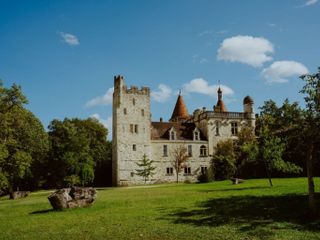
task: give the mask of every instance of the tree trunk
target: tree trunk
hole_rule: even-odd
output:
[[[10,183],[8,189],[9,195],[9,199],[14,199],[14,193],[13,195],[14,190],[13,192],[13,188]]]
[[[309,207],[312,215],[316,215],[316,211],[315,192],[314,188],[313,169],[313,149],[314,147],[312,141],[311,144],[310,143],[309,148],[307,154],[307,159],[306,163],[308,182],[308,193]]]
[[[179,174],[177,170],[176,172],[176,183],[180,182],[179,181],[179,175],[177,174]]]
[[[268,176],[270,186],[273,187],[273,185],[272,180],[270,176]]]
[[[273,187],[272,179],[271,178],[271,174],[269,170],[267,162],[264,160],[266,171],[266,172],[270,186],[271,187]]]

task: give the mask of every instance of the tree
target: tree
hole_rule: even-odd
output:
[[[151,177],[153,176],[155,172],[153,171],[157,168],[153,166],[154,161],[147,158],[148,157],[144,154],[142,159],[137,163],[136,162],[137,166],[141,169],[136,169],[136,174],[139,176],[143,177],[144,181],[144,184],[146,184],[146,182],[151,175]]]
[[[255,162],[260,161],[264,164],[269,183],[271,187],[273,186],[272,179],[272,172],[276,171],[286,173],[297,173],[301,171],[300,167],[290,162],[283,160],[282,156],[285,148],[285,144],[281,138],[271,133],[267,126],[263,126],[260,130],[260,134],[257,141],[248,142],[243,145],[242,149],[247,155],[247,161]]]
[[[0,190],[7,190],[11,194],[16,187],[23,186],[30,188],[28,179],[34,174],[33,169],[34,164],[42,161],[46,157],[48,146],[48,142],[47,135],[40,121],[29,111],[24,108],[24,106],[27,102],[27,98],[23,95],[20,86],[14,85],[10,88],[5,88],[0,82],[0,165]]]
[[[87,185],[93,182],[94,178],[95,168],[96,163],[104,160],[107,156],[107,143],[106,139],[107,135],[107,129],[105,128],[95,119],[90,118],[85,120],[76,119],[70,119],[66,118],[64,121],[54,120],[50,123],[49,128],[50,152],[50,157],[48,162],[49,176],[48,175],[49,186],[53,187],[74,184]]]
[[[221,180],[228,179],[234,175],[236,170],[236,161],[233,143],[231,139],[226,139],[228,140],[222,140],[217,143],[217,145],[214,150],[215,154],[213,155],[212,162],[212,168],[214,172],[214,178],[217,180]]]
[[[244,168],[248,165],[248,161],[246,161],[248,157],[248,153],[246,149],[244,149],[244,145],[252,143],[256,141],[256,138],[254,130],[252,127],[245,126],[243,127],[242,127],[238,134],[238,137],[236,141],[234,141],[234,151],[236,159],[236,170],[235,175],[239,177],[242,175],[243,168]]]
[[[315,199],[315,195],[313,174],[314,162],[316,153],[317,154],[319,143],[319,137],[318,135],[320,127],[320,66],[318,69],[318,73],[314,74],[309,74],[299,77],[306,83],[300,92],[305,95],[304,99],[306,104],[306,108],[304,112],[303,135],[305,136],[304,140],[307,144],[306,164],[307,168],[308,186],[308,191],[309,207],[313,215],[317,213],[317,207]]]
[[[176,176],[176,181],[178,184],[179,180],[179,174],[184,166],[185,162],[189,159],[189,156],[186,147],[182,146],[184,145],[180,145],[173,149],[172,154],[173,158],[172,159],[172,163],[174,170],[175,168]]]

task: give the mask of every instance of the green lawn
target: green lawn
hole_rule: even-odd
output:
[[[50,192],[35,192],[28,198],[12,201],[4,198],[0,199],[0,239],[141,239],[259,239],[320,239],[320,220],[310,220],[306,215],[307,197],[307,181],[304,177],[293,179],[274,179],[274,187],[270,188],[266,179],[248,180],[244,184],[232,185],[230,181],[217,182],[206,184],[187,184],[155,185],[145,187],[119,188],[110,188],[98,190],[98,197],[93,207],[58,212],[52,211],[47,198]],[[319,189],[320,179],[316,179],[316,185]]]

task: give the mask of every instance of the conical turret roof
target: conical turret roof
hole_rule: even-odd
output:
[[[169,121],[174,122],[175,122],[188,119],[189,117],[189,116],[186,105],[181,94],[179,92],[179,95],[177,99],[175,107],[171,117]]]

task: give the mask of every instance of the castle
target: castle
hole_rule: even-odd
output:
[[[112,181],[114,186],[123,186],[134,185],[143,183],[142,177],[135,174],[137,167],[136,163],[142,159],[144,154],[150,159],[154,160],[155,173],[150,180],[151,183],[172,182],[176,180],[175,171],[173,165],[173,151],[181,146],[187,149],[189,157],[182,170],[179,176],[179,181],[187,181],[194,182],[201,173],[205,172],[210,165],[211,158],[214,153],[214,148],[220,140],[229,139],[236,139],[238,133],[243,126],[248,126],[255,127],[255,117],[252,97],[246,96],[243,101],[243,112],[228,112],[222,98],[222,92],[219,86],[218,91],[218,99],[217,103],[212,110],[200,109],[195,110],[192,115],[189,115],[186,105],[181,94],[179,95],[171,117],[168,122],[163,121],[161,117],[158,122],[151,121],[150,102],[150,89],[146,87],[139,89],[134,86],[127,88],[123,76],[114,76],[113,108],[112,157]]]

